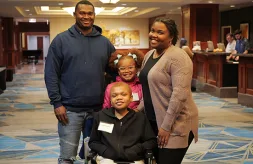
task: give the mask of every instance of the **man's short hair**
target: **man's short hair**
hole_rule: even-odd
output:
[[[90,5],[93,7],[94,13],[95,11],[95,7],[94,6],[90,1],[86,0],[81,0],[83,1],[80,1],[76,4],[75,9],[75,13],[77,9],[79,5],[79,4]]]
[[[237,29],[234,33],[234,35],[241,34],[243,32],[241,30]]]
[[[227,35],[226,33],[226,37],[231,36],[229,37],[234,38],[234,35],[232,33],[228,33]]]

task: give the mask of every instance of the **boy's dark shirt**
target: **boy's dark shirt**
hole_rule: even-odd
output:
[[[100,156],[114,160],[124,160],[135,161],[144,159],[145,151],[147,149],[154,149],[157,145],[156,138],[150,125],[145,115],[141,112],[137,113],[130,109],[128,109],[129,111],[123,118],[119,120],[115,115],[115,108],[108,108],[110,109],[105,109],[95,114],[94,119],[93,127],[90,138],[89,146],[93,151],[97,152]],[[106,122],[104,123],[114,124],[112,133],[109,133],[102,131],[97,130],[100,122]]]

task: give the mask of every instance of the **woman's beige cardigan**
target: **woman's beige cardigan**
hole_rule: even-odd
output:
[[[148,81],[151,97],[155,112],[158,127],[170,132],[170,137],[168,143],[165,148],[184,148],[188,146],[188,140],[189,132],[192,131],[194,135],[195,141],[196,143],[198,139],[198,110],[196,105],[194,102],[191,91],[191,83],[193,71],[193,66],[191,60],[184,50],[174,46],[170,46],[163,55],[157,63],[153,66],[149,72],[148,77]],[[145,66],[146,62],[155,50],[150,50],[145,56],[143,63],[142,68]]]

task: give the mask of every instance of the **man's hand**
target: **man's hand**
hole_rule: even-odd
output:
[[[167,144],[169,139],[170,133],[170,132],[163,130],[165,129],[160,128],[158,134],[158,146],[161,148],[165,147]]]
[[[55,109],[54,110],[56,117],[59,121],[60,122],[64,125],[67,125],[68,124],[68,120],[66,112],[66,108],[63,106],[61,106]]]

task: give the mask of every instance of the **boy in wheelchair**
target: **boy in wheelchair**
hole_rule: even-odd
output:
[[[146,150],[151,150],[157,146],[157,140],[149,123],[145,115],[141,112],[136,112],[128,108],[129,103],[132,101],[132,92],[130,87],[126,83],[122,82],[118,82],[113,85],[111,89],[110,94],[111,103],[112,107],[102,110],[95,115],[93,125],[92,131],[90,136],[89,145],[90,149],[98,154],[96,159],[97,163],[102,164],[129,163],[144,164],[145,154]]]

